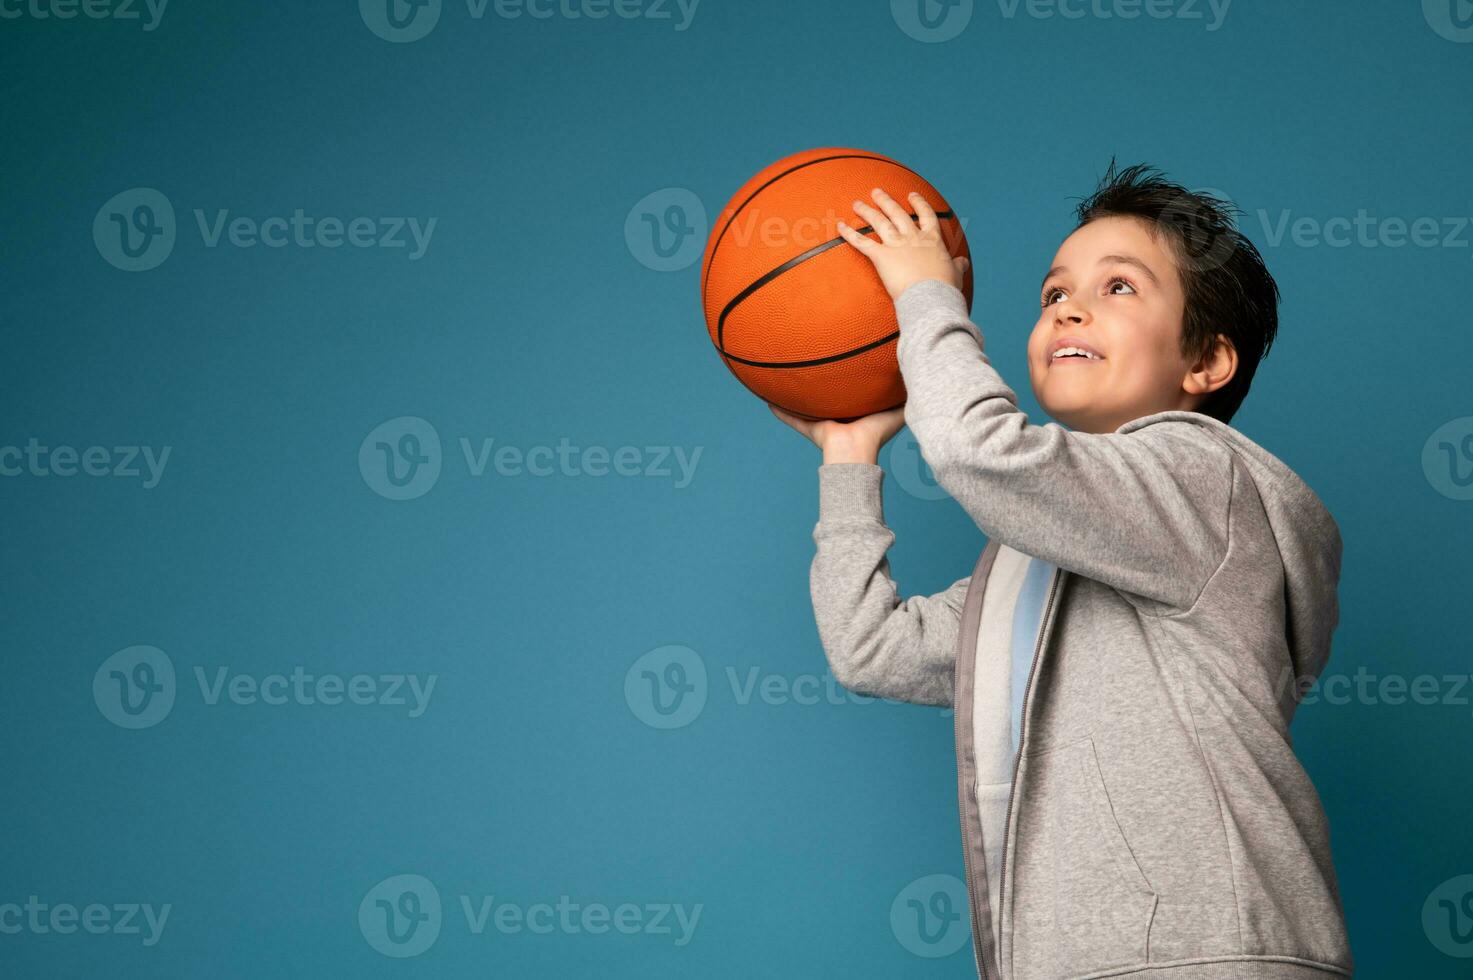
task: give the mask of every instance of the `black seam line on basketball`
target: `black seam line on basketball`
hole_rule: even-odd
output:
[[[762,362],[744,359],[726,352],[722,352],[726,358],[744,365],[763,368],[804,368],[833,362],[853,357],[888,343],[899,337],[899,330],[887,336],[852,350],[837,354],[811,360],[795,362]]]
[[[798,170],[821,163],[841,159],[863,159],[892,164],[920,179],[924,180],[919,174],[901,164],[883,157],[870,154],[858,153],[854,154],[837,154],[798,164],[781,173],[774,176],[752,192],[734,211],[718,235],[715,243],[710,250],[713,259],[726,233],[744,208],[762,191],[773,183]],[[704,299],[709,280],[710,266],[708,266],[702,280],[701,294]]]
[[[841,244],[847,243],[846,238],[840,237],[823,243],[785,262],[761,276],[736,295],[723,310],[718,319],[717,348],[726,356],[724,345],[724,323],[732,311],[743,301],[769,282],[800,264]],[[951,210],[935,213],[938,219],[951,219],[955,216]],[[862,235],[873,231],[873,227],[867,225],[856,230]],[[915,218],[913,213],[908,217]]]
[[[763,190],[784,177],[806,167],[838,159],[866,159],[881,162],[891,162],[882,157],[869,154],[836,154],[796,165],[774,176],[757,188],[733,211],[731,216],[723,226],[711,250],[711,255],[713,259],[726,233],[746,206]],[[708,266],[702,282],[702,296],[704,297],[709,280],[710,266]]]

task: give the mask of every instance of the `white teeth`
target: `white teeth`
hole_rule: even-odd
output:
[[[1053,358],[1057,358],[1071,354],[1077,354],[1085,356],[1091,359],[1099,360],[1103,358],[1077,347],[1069,346],[1061,348],[1053,354]]]

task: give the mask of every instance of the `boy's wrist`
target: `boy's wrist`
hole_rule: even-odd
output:
[[[823,448],[823,464],[856,463],[877,464],[879,447],[869,442],[850,439],[829,438]]]

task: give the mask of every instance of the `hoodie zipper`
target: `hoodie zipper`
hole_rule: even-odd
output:
[[[974,867],[970,859],[970,842],[967,835],[968,830],[966,817],[975,805],[975,780],[972,785],[965,788],[965,792],[972,795],[973,800],[961,800],[963,819],[961,826],[962,849],[971,917],[974,958],[977,968],[979,980],[988,980],[988,973],[984,963],[976,925],[981,918],[976,899],[977,893],[977,883]],[[962,745],[962,734],[959,728],[956,734],[956,749],[959,759]]]
[[[960,827],[972,936],[974,958],[979,980],[990,980],[976,924],[982,919],[977,905],[978,885],[975,868],[970,856],[971,848],[968,833],[970,816],[977,807],[975,796],[975,780],[969,785],[962,785],[960,770],[962,766],[963,730],[959,724],[955,728],[955,753],[958,769]],[[974,575],[979,572],[987,561],[986,549],[979,560]],[[964,712],[954,704],[956,718],[959,722]],[[978,623],[972,622],[973,643]],[[958,642],[967,643],[967,637],[961,636]],[[972,666],[975,673],[975,653],[972,659]],[[963,622],[967,618],[964,611]],[[982,584],[985,590],[985,579]]]
[[[1065,572],[1060,568],[1055,575],[1041,619],[1041,626],[1030,668],[1023,701],[1020,707],[1020,723],[1019,746],[1014,759],[1008,805],[1004,821],[1002,846],[1000,853],[999,883],[997,900],[999,904],[999,926],[1002,922],[1001,905],[1005,891],[1006,864],[1008,841],[1008,829],[1010,824],[1019,767],[1026,738],[1026,710],[1033,685],[1033,680],[1043,645],[1045,632],[1050,629],[1049,616],[1059,584]],[[1001,927],[996,938],[1000,972],[1001,948]]]

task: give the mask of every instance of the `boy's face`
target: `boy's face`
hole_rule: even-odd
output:
[[[1159,245],[1144,222],[1130,217],[1114,216],[1097,219],[1074,231],[1059,247],[1041,290],[1041,314],[1028,343],[1029,373],[1035,395],[1047,415],[1076,431],[1108,434],[1129,420],[1160,411],[1192,408],[1201,398],[1184,387],[1193,366],[1180,352],[1185,297],[1177,267],[1164,242]],[[1052,357],[1059,342],[1070,338],[1103,358]]]

